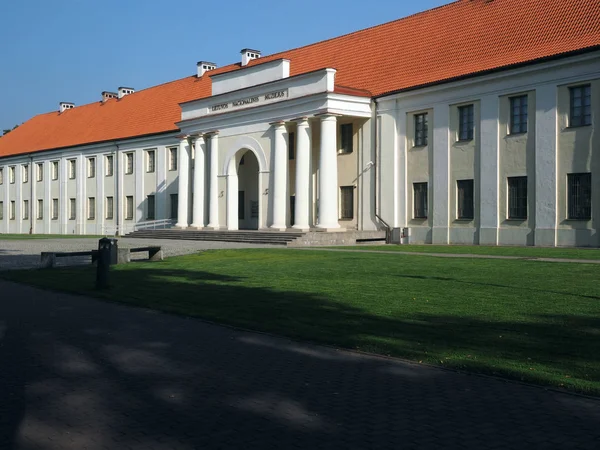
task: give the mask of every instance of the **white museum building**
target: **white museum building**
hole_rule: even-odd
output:
[[[144,90],[121,87],[115,92],[102,92],[97,102],[79,106],[61,101],[58,111],[37,115],[0,139],[0,233],[120,235],[147,228],[218,231],[251,230],[373,236],[385,231],[394,242],[456,244],[567,246],[600,246],[600,118],[600,2],[593,0],[553,1],[521,0],[460,0],[441,7],[353,33],[272,55],[245,48],[238,62],[222,67],[202,60],[193,75]]]

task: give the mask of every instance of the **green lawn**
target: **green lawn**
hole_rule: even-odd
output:
[[[524,260],[461,259],[346,252],[259,249],[212,251],[152,263],[146,262],[113,267],[111,275],[113,288],[106,292],[93,291],[95,273],[92,267],[0,273],[3,277],[40,286],[98,296],[116,301],[199,317],[214,321],[292,337],[445,366],[498,375],[598,395],[600,388],[600,265],[533,262]]]
[[[56,234],[58,235],[52,234],[0,234],[0,240],[20,240],[43,239],[99,239],[105,236],[84,235],[64,234],[66,235]]]
[[[510,256],[529,258],[553,258],[576,259],[596,260],[600,259],[600,248],[558,248],[503,246],[483,246],[451,245],[387,245],[383,246],[367,245],[359,246],[343,247],[343,249],[369,251],[367,250],[401,252],[435,253],[452,254],[464,254],[487,255]]]

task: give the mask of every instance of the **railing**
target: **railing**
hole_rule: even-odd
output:
[[[388,223],[383,220],[376,212],[375,216],[383,225],[385,229],[386,233],[386,244],[389,244],[391,241],[391,228]]]
[[[176,222],[174,219],[163,219],[159,220],[147,221],[137,223],[125,224],[120,228],[116,225],[105,225],[102,229],[104,235],[120,235],[122,236],[135,231],[144,230],[148,230],[165,229],[173,227]]]

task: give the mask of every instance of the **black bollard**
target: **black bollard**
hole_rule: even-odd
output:
[[[116,240],[105,238],[99,239],[97,266],[96,289],[105,289],[109,288],[109,269],[111,262],[111,255],[113,248],[113,241],[117,242]]]

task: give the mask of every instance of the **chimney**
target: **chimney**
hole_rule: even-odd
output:
[[[197,75],[199,78],[201,77],[208,71],[214,70],[217,67],[215,63],[213,63],[205,61],[199,61],[197,64]]]
[[[136,91],[132,88],[124,87],[119,87],[118,90],[118,98],[120,99],[127,95],[132,94]]]
[[[242,67],[247,66],[250,61],[256,59],[260,58],[261,54],[261,52],[257,50],[247,49],[243,49],[242,51],[241,49],[242,59],[241,63]]]
[[[60,102],[59,105],[59,112],[62,113],[67,110],[75,107],[75,105],[74,103],[66,102]]]
[[[103,91],[101,95],[102,97],[102,101],[103,103],[110,99],[117,98],[118,98],[118,94],[113,92]]]

